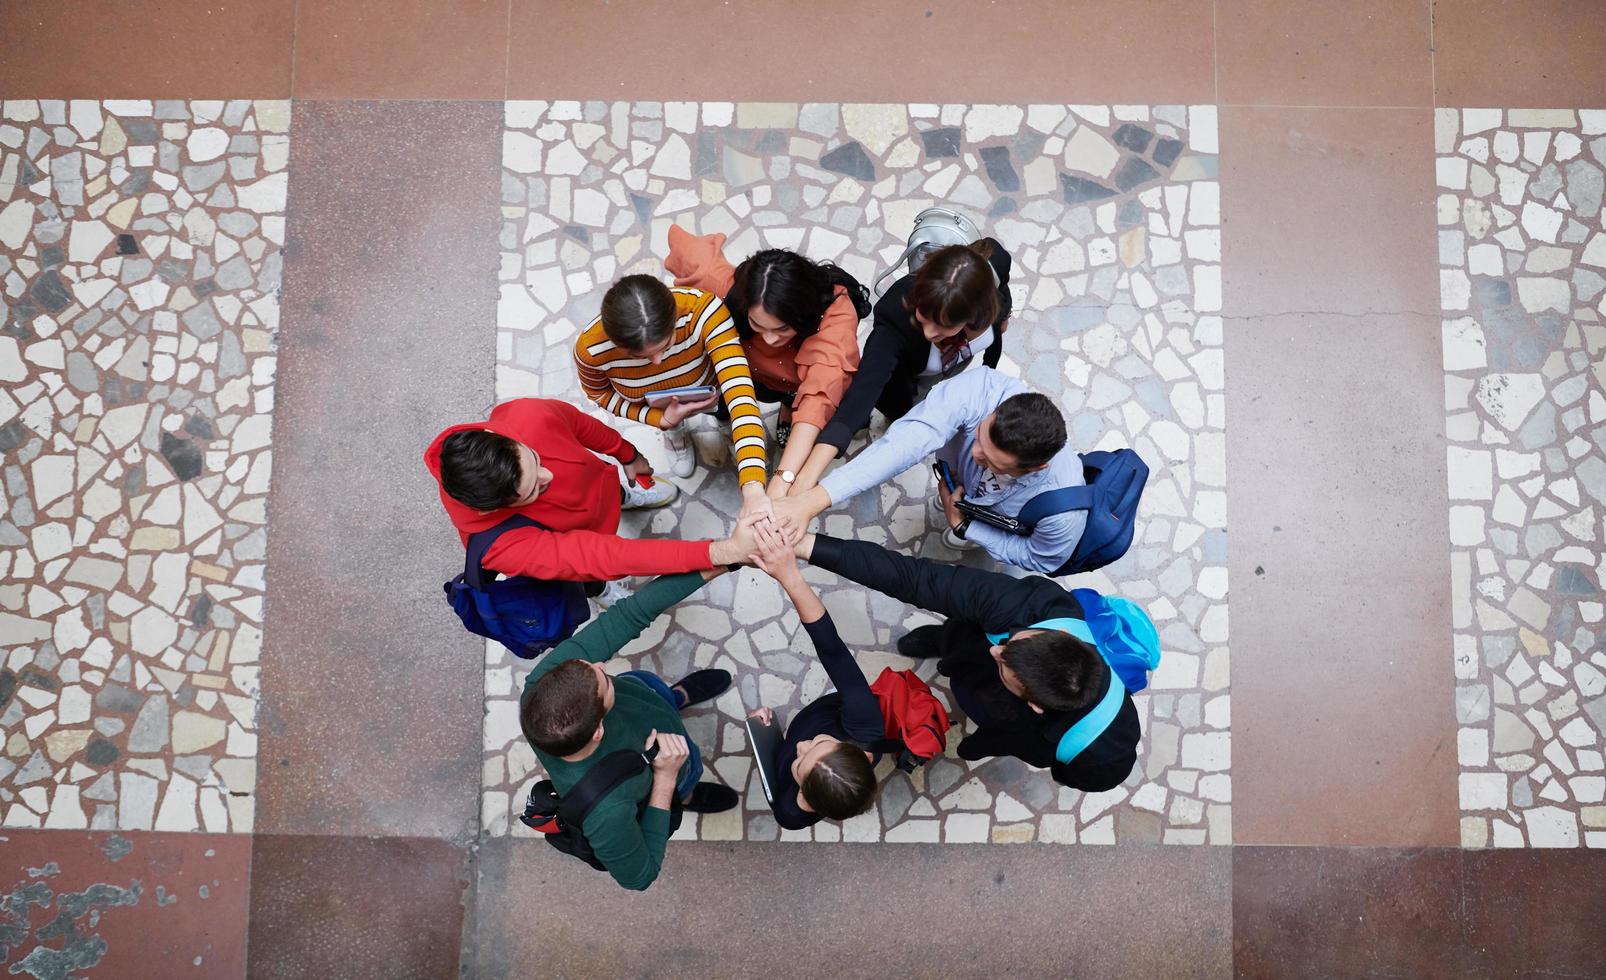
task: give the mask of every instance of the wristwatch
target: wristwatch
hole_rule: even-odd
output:
[[[966,516],[958,523],[952,526],[950,530],[959,540],[968,540],[967,535],[968,530],[971,524],[971,518]]]
[[[795,483],[796,475],[794,471],[782,469],[778,471],[776,475],[786,484],[790,486]]]

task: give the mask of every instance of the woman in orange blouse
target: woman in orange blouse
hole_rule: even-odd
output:
[[[742,341],[759,401],[783,405],[776,435],[783,454],[774,467],[767,491],[772,499],[785,496],[846,391],[859,364],[858,323],[871,309],[867,290],[851,275],[831,263],[815,263],[789,250],[767,249],[753,255],[733,269],[722,253],[724,234],[695,236],[673,225],[669,231],[669,255],[664,264],[678,285],[705,290],[721,297]]]

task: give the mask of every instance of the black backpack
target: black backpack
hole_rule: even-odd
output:
[[[626,780],[648,769],[657,751],[656,746],[649,751],[619,750],[604,757],[573,786],[566,797],[559,797],[550,779],[540,780],[532,786],[521,821],[544,835],[547,843],[562,852],[578,858],[597,870],[606,871],[605,867],[596,857],[582,829],[585,818],[600,801]],[[677,830],[683,817],[680,801],[676,798],[670,812],[670,834]],[[647,808],[647,800],[643,799],[638,806],[638,818]]]

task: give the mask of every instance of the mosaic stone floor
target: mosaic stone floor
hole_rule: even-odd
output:
[[[911,776],[886,773],[875,809],[845,824],[823,823],[805,833],[780,832],[761,797],[740,720],[746,709],[765,704],[789,717],[828,683],[782,592],[758,571],[722,578],[662,619],[614,667],[644,666],[672,678],[696,666],[722,666],[738,676],[736,689],[686,719],[716,778],[745,792],[742,811],[687,819],[678,836],[700,839],[1102,843],[1231,843],[1230,730],[1219,218],[1215,107],[513,102],[507,105],[504,138],[497,397],[540,394],[582,403],[571,357],[572,342],[615,277],[636,272],[660,273],[668,226],[724,232],[733,262],[762,247],[789,247],[840,264],[867,284],[899,254],[916,212],[939,202],[964,210],[1016,256],[1015,307],[1002,368],[1060,399],[1079,450],[1134,445],[1153,468],[1133,549],[1122,561],[1080,581],[1139,600],[1161,628],[1166,655],[1148,693],[1137,698],[1146,731],[1138,766],[1126,786],[1091,796],[1064,788],[1012,758],[967,763],[950,756]],[[516,699],[526,669],[494,644],[487,651],[483,820],[488,835],[527,832],[511,815],[538,776],[534,756],[518,735]],[[918,466],[881,489],[822,515],[824,530],[944,560],[957,560],[927,528],[928,472]],[[673,509],[626,517],[625,534],[721,537],[738,504],[735,483],[717,430],[697,434],[705,461]],[[903,660],[892,653],[895,637],[933,617],[813,569],[808,571],[868,676]],[[662,464],[661,438],[644,427],[609,418]]]
[[[1440,109],[1436,132],[1450,520],[1462,844],[1471,847],[1606,847],[1606,762],[1606,638],[1602,586],[1606,571],[1606,251],[1602,220],[1603,166],[1606,162],[1606,111]]]
[[[0,339],[0,446],[4,454],[0,515],[0,810],[5,827],[249,831],[252,825],[271,418],[287,174],[288,101],[6,101],[0,113],[0,257],[5,327]]]

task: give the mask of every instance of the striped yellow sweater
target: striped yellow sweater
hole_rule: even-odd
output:
[[[670,347],[659,364],[633,356],[613,344],[604,333],[600,317],[582,332],[575,345],[575,359],[583,391],[593,402],[616,415],[657,427],[661,423],[663,412],[646,404],[646,392],[692,385],[716,384],[732,419],[732,440],[740,482],[766,481],[765,435],[750,373],[734,323],[716,295],[692,288],[673,288],[678,317]]]

